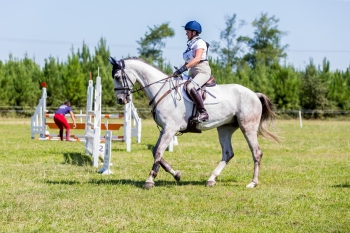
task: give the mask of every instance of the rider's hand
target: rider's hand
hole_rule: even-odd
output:
[[[183,65],[180,69],[176,70],[173,74],[175,76],[177,76],[188,70],[189,69],[185,66],[187,65]]]
[[[76,127],[76,123],[74,121],[73,126],[74,130]]]

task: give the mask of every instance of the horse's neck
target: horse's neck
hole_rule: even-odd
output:
[[[136,78],[138,83],[143,87],[145,87],[144,90],[149,99],[151,100],[159,91],[162,92],[161,87],[162,87],[164,82],[160,80],[167,78],[166,77],[168,76],[156,68],[148,64],[141,61],[136,61],[138,62],[133,63],[132,68],[136,73]],[[167,86],[165,89],[168,90]]]

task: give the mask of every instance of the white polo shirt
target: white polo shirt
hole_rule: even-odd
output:
[[[207,60],[207,46],[206,42],[202,39],[199,37],[197,36],[192,39],[192,40],[187,42],[187,48],[185,52],[183,54],[183,59],[184,59],[186,63],[188,63],[193,60],[196,54],[196,50],[199,49],[204,49],[204,51],[202,55],[201,60]]]

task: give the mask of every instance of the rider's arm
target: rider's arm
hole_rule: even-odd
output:
[[[76,123],[74,115],[72,111],[70,111],[70,115],[73,121],[73,128],[76,128]]]

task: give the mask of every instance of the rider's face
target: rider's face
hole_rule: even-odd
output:
[[[192,35],[193,31],[187,30],[186,31],[186,35],[189,41],[192,37]]]

